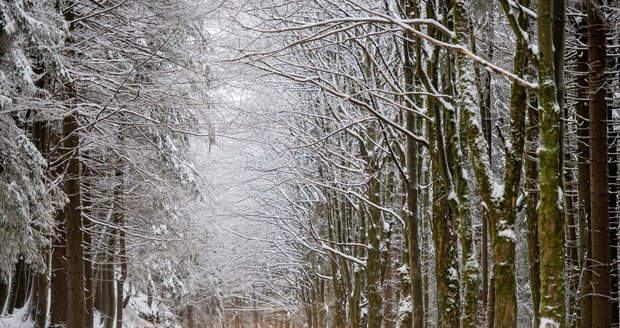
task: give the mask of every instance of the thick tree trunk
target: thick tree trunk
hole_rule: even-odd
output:
[[[50,247],[46,247],[41,250],[43,255],[45,267],[45,271],[38,274],[34,277],[37,291],[36,302],[31,303],[35,308],[33,319],[34,321],[34,328],[45,328],[48,316],[49,278],[51,265],[50,260]],[[49,127],[49,123],[45,121],[36,121],[33,125],[33,141],[42,155],[46,158],[49,154],[49,138],[50,134]],[[43,88],[45,79],[42,80],[38,85],[38,86]]]
[[[431,159],[432,163],[432,169],[435,174],[433,184],[432,229],[436,255],[435,273],[437,282],[437,306],[438,312],[437,327],[460,327],[460,300],[458,258],[456,246],[456,234],[452,229],[451,224],[454,214],[444,200],[450,195],[447,190],[449,183],[445,181],[447,175],[447,164],[445,150],[443,142],[441,113],[437,104],[434,104],[434,127],[429,129],[429,139],[434,140],[437,151]]]
[[[423,299],[422,270],[419,239],[419,193],[418,170],[419,165],[418,148],[418,143],[411,138],[407,138],[406,145],[406,164],[408,175],[408,181],[406,188],[407,213],[406,215],[407,249],[410,279],[410,295],[412,307],[412,323],[414,328],[423,327],[425,305]],[[409,93],[407,99],[412,105],[417,102],[412,93],[416,90],[415,76],[419,76],[422,65],[421,44],[416,42],[415,49],[410,40],[415,37],[409,33],[405,33],[404,50],[404,73],[406,89]],[[409,0],[404,8],[403,16],[408,18],[412,12],[417,18],[419,14],[418,2]],[[417,133],[416,119],[412,111],[407,111],[405,118],[407,130],[413,133]],[[415,69],[412,59],[415,54]]]
[[[383,225],[381,213],[375,206],[369,206],[367,227],[368,237],[367,241],[369,246],[366,270],[366,296],[368,300],[368,328],[381,328],[384,317],[384,313],[382,293],[383,278],[382,275],[383,270],[381,248],[381,240]],[[368,184],[368,200],[374,204],[380,204],[380,189],[379,170],[375,166],[376,159],[368,156],[370,150],[366,149],[361,149],[368,164],[366,169],[370,177]],[[372,121],[367,128],[369,141],[366,145],[371,146],[376,138],[376,131]]]
[[[458,198],[459,234],[462,252],[461,257],[463,271],[464,299],[461,316],[461,326],[475,328],[478,323],[478,289],[480,282],[480,269],[474,242],[468,172],[466,162],[469,154],[468,149],[466,120],[460,119],[458,128],[459,134],[453,137],[454,146],[457,150],[454,156],[456,160],[454,170]],[[471,61],[463,56],[458,56],[457,61],[459,97],[457,101],[459,112],[463,113],[470,106],[479,108],[478,99],[476,92],[475,70]],[[458,0],[454,2],[455,28],[457,35],[457,42],[464,45],[469,44],[470,36],[474,31],[465,1]],[[455,114],[452,120],[456,120]],[[456,124],[453,129],[457,130]]]
[[[34,318],[34,328],[45,328],[47,321],[48,302],[49,292],[49,279],[48,272],[43,272],[45,273],[38,274],[36,278],[37,288],[38,296],[37,294],[36,310],[36,314]],[[49,255],[49,251],[46,251],[45,255],[44,255],[46,266],[49,267],[50,256]]]
[[[606,33],[603,13],[601,11],[602,0],[588,0],[587,5],[587,14],[589,45],[589,69],[588,80],[589,84],[590,152],[591,212],[591,222],[590,239],[592,246],[590,265],[592,269],[592,327],[609,327],[611,323],[611,309],[609,299],[611,295],[609,232],[609,216],[608,201],[609,197],[608,174],[607,128],[606,77]]]
[[[488,238],[489,234],[489,223],[491,219],[488,210],[482,207],[480,211],[482,212],[482,216],[481,239],[480,243],[481,251],[481,261],[482,265],[481,270],[481,306],[483,310],[483,319],[488,322],[489,318],[487,310],[489,305],[489,256],[488,252],[489,248],[489,242]],[[481,86],[481,97],[480,106],[482,122],[482,130],[487,146],[487,155],[489,159],[489,168],[493,168],[492,132],[491,93],[491,74],[485,71],[481,77],[483,82]],[[487,34],[493,35],[491,24],[487,25]],[[489,45],[488,56],[490,60],[492,57],[492,51],[493,47]],[[487,41],[492,40],[492,36],[487,35],[485,39]],[[488,15],[492,17],[493,15]]]
[[[0,278],[0,315],[4,313],[5,305],[7,302],[9,291],[9,281],[5,281]]]
[[[611,13],[618,8],[619,2],[612,0],[607,0],[605,12],[607,19],[607,47],[606,52],[607,62],[606,75],[607,89],[607,111],[608,125],[609,201],[610,233],[611,298],[611,327],[620,327],[620,271],[618,253],[619,249],[620,215],[618,204],[620,189],[620,180],[619,171],[620,155],[619,148],[620,140],[619,123],[614,117],[620,108],[620,97],[616,96],[620,93],[620,29],[616,28],[620,25],[620,16]]]
[[[489,311],[488,315],[493,317],[493,326],[498,328],[507,327],[516,327],[517,318],[515,247],[515,233],[516,201],[519,189],[523,162],[524,137],[525,131],[526,93],[524,87],[518,84],[513,84],[511,97],[510,120],[510,142],[507,146],[505,175],[502,184],[497,183],[491,170],[488,151],[481,125],[481,115],[475,103],[475,97],[470,97],[475,106],[465,105],[459,108],[467,129],[467,135],[473,163],[474,170],[482,198],[486,205],[490,221],[489,226],[493,256],[494,304],[493,311]],[[525,41],[519,38],[517,42],[514,60],[514,70],[516,75],[523,76],[525,72],[526,62],[525,52],[526,46]],[[461,10],[462,14],[456,13],[457,27],[466,17],[465,11]],[[526,25],[524,17],[519,17],[519,24],[523,29]],[[471,65],[464,57],[461,65]],[[464,2],[457,1],[461,7],[465,8]],[[472,70],[466,68],[462,70],[464,74]],[[489,316],[486,321],[491,322]]]
[[[84,290],[84,260],[81,213],[80,176],[80,168],[78,148],[79,144],[78,124],[76,114],[70,114],[63,120],[63,131],[65,139],[63,146],[64,154],[70,155],[67,170],[67,175],[64,186],[64,190],[68,197],[69,201],[65,208],[65,214],[66,218],[65,223],[67,234],[67,282],[68,298],[67,307],[67,328],[83,328],[85,325],[85,316],[86,308]]]
[[[29,284],[30,276],[28,267],[23,259],[20,259],[16,265],[16,280],[15,293],[12,305],[12,309],[20,309],[24,307],[28,299],[30,283]]]
[[[7,304],[5,309],[8,314],[13,314],[14,310],[22,308],[24,306],[27,296],[27,270],[26,265],[23,259],[19,259],[15,265],[11,281]]]
[[[537,20],[540,57],[538,65],[538,95],[540,118],[540,127],[541,145],[538,152],[540,165],[539,239],[540,244],[541,284],[541,296],[540,313],[541,327],[565,327],[564,259],[564,226],[562,210],[562,188],[560,178],[560,151],[559,139],[560,135],[561,113],[557,101],[556,84],[554,70],[553,37],[553,26],[552,22],[553,0],[541,0],[538,4],[538,13]]]
[[[579,247],[580,269],[581,273],[580,280],[581,287],[578,311],[579,323],[579,328],[592,328],[591,268],[588,259],[591,253],[591,244],[589,236],[591,214],[590,207],[591,203],[590,196],[589,130],[588,79],[588,50],[586,46],[588,44],[587,25],[585,20],[579,18],[576,22],[577,45],[585,45],[577,51],[576,66],[577,101],[576,106],[577,136],[578,180],[579,233]],[[585,6],[581,4],[580,9],[586,12]]]
[[[346,327],[346,293],[343,281],[347,276],[343,271],[348,264],[341,262],[338,256],[334,255],[330,255],[329,260],[330,264],[330,268],[332,287],[334,302],[333,310],[335,313],[331,322],[331,325],[336,328],[342,328]],[[338,199],[333,193],[330,197],[331,204],[325,206],[325,216],[328,220],[328,227],[329,239],[339,243],[343,243],[345,242],[341,237],[341,215],[339,209],[338,210],[339,204]],[[339,247],[341,252],[345,250]]]
[[[532,297],[532,304],[533,314],[532,327],[539,327],[540,289],[540,247],[538,239],[538,216],[537,207],[539,199],[538,182],[538,168],[536,150],[538,144],[539,128],[539,115],[537,110],[533,105],[529,105],[527,109],[527,127],[526,129],[527,147],[525,159],[525,189],[528,194],[525,205],[525,209],[527,232],[528,258],[529,270],[530,289]]]

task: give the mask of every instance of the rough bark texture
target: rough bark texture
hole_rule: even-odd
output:
[[[67,170],[67,175],[64,186],[64,191],[68,197],[69,201],[65,208],[65,223],[67,234],[67,287],[68,293],[67,312],[67,328],[83,328],[85,325],[85,318],[86,308],[84,290],[85,290],[84,277],[84,259],[81,216],[80,177],[80,165],[78,156],[79,136],[77,131],[78,125],[76,114],[70,114],[63,120],[63,131],[65,138],[63,145],[63,150],[65,154],[72,153],[69,158]]]
[[[525,189],[528,194],[526,200],[525,209],[527,232],[528,258],[529,269],[530,289],[532,297],[532,304],[533,314],[532,327],[539,327],[540,287],[540,247],[538,239],[538,216],[537,207],[539,198],[538,183],[538,170],[536,150],[538,144],[539,128],[538,130],[539,121],[537,109],[533,106],[528,106],[527,113],[528,116],[527,121],[526,136],[528,145],[525,160]]]
[[[123,199],[123,176],[122,171],[118,170],[116,171],[117,185],[115,192],[115,223],[117,227],[118,245],[118,259],[120,270],[120,275],[116,283],[116,327],[121,327],[123,319],[123,290],[126,278],[127,278],[127,268],[126,245],[124,225],[125,220],[124,216]],[[191,312],[191,305],[187,310]]]
[[[381,245],[381,238],[382,220],[380,211],[374,207],[369,207],[368,226],[368,243],[370,247],[368,251],[368,257],[366,271],[366,296],[368,300],[368,328],[380,328],[384,317],[383,309],[382,290],[382,284]],[[379,182],[376,171],[372,170],[370,180],[368,184],[368,197],[369,201],[375,204],[379,204],[379,196],[380,190]]]
[[[89,218],[92,205],[91,199],[92,195],[84,196],[82,201],[83,207],[83,216],[84,262],[85,300],[86,304],[85,323],[85,328],[92,328],[94,325],[94,315],[95,285],[93,274],[93,258],[92,235],[93,222]],[[83,188],[88,192],[91,186],[88,180],[90,175],[88,167],[84,166],[84,174],[86,177]]]
[[[540,167],[539,237],[541,270],[540,313],[541,327],[565,327],[564,258],[564,226],[562,208],[562,188],[560,178],[560,152],[559,138],[561,113],[557,101],[554,67],[553,42],[553,26],[552,22],[553,0],[541,0],[538,4],[537,26],[540,55],[538,66],[538,95],[540,118],[540,139],[541,145],[538,151]]]
[[[468,152],[468,148],[466,132],[467,128],[465,119],[461,119],[459,129],[460,133],[454,141],[459,150],[455,153],[456,163],[454,170],[457,192],[459,203],[458,209],[459,221],[459,234],[462,252],[461,256],[464,286],[463,296],[464,300],[461,313],[461,327],[476,327],[478,316],[478,289],[480,282],[480,269],[474,245],[468,172],[466,163]],[[458,83],[459,97],[457,103],[460,113],[464,112],[468,106],[479,108],[478,102],[474,67],[470,60],[461,55],[457,58],[458,66]],[[457,42],[464,45],[468,44],[469,36],[473,30],[465,1],[459,0],[454,2],[455,23]]]
[[[410,272],[410,276],[412,313],[412,321],[413,327],[423,327],[424,321],[424,313],[425,305],[423,299],[422,268],[420,252],[419,233],[419,193],[418,168],[419,164],[418,149],[418,142],[408,137],[406,145],[406,163],[408,175],[407,191],[407,223],[408,259]],[[409,93],[408,100],[412,105],[416,100],[411,93],[415,88],[415,75],[419,73],[422,68],[421,64],[422,60],[421,55],[420,43],[416,43],[415,49],[411,41],[415,37],[410,33],[405,33],[406,39],[404,42],[404,68],[406,88]],[[406,112],[406,128],[413,133],[417,133],[416,119],[411,111]],[[410,0],[405,7],[404,17],[409,17],[408,13],[414,12],[418,17],[419,13],[418,4]],[[415,67],[412,61],[415,54]]]
[[[37,292],[36,303],[36,309],[34,317],[34,328],[45,328],[48,316],[49,279],[49,272],[51,267],[50,260],[50,249],[49,246],[41,250],[45,263],[45,271],[36,275]],[[49,154],[49,123],[42,121],[36,121],[33,126],[33,141],[43,156],[47,157]]]
[[[581,286],[578,312],[580,328],[592,328],[591,270],[588,259],[591,253],[591,244],[589,240],[590,220],[591,216],[590,205],[590,182],[589,143],[588,70],[588,51],[587,47],[588,41],[586,20],[576,20],[577,43],[584,46],[577,51],[576,66],[577,101],[576,106],[577,136],[578,180],[579,233],[579,253],[581,277],[580,275]],[[585,6],[581,4],[580,9],[586,12]]]
[[[59,210],[56,214],[56,233],[53,239],[51,267],[51,287],[50,291],[51,295],[50,310],[50,328],[63,327],[67,321],[67,310],[66,305],[68,301],[67,284],[67,272],[66,249],[66,236],[64,218],[64,211]]]
[[[516,206],[523,162],[524,137],[525,131],[526,94],[524,88],[518,84],[513,84],[510,113],[510,142],[507,146],[504,179],[503,184],[499,184],[495,179],[491,170],[488,154],[488,146],[484,137],[481,125],[482,119],[477,107],[471,106],[461,106],[462,115],[467,124],[467,135],[474,171],[481,195],[487,209],[490,220],[489,224],[493,257],[494,305],[493,311],[489,311],[489,316],[493,316],[492,322],[494,327],[516,327],[517,313],[516,285],[515,246],[514,230],[515,226]],[[525,57],[525,42],[520,38],[517,42],[514,60],[515,75],[523,76],[526,64]],[[463,60],[463,66],[468,64]],[[464,69],[465,73],[471,69]]]
[[[591,220],[590,240],[592,244],[592,250],[590,264],[592,271],[592,327],[609,327],[611,323],[611,310],[609,298],[611,294],[609,231],[609,221],[608,200],[609,196],[608,175],[607,127],[606,84],[606,34],[603,15],[600,8],[602,1],[591,0],[587,2],[587,14],[589,45],[589,69],[588,80],[589,84],[590,152]]]
[[[48,302],[49,292],[49,279],[48,272],[43,272],[45,273],[38,274],[36,278],[37,288],[36,309],[36,313],[34,319],[34,328],[45,328],[47,321]],[[49,267],[49,250],[44,256],[46,263],[47,267]]]

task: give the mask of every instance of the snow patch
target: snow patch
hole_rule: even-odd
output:
[[[504,185],[496,182],[494,182],[492,188],[492,198],[498,202],[503,200],[504,196],[504,192],[505,188]]]
[[[515,233],[513,229],[506,229],[499,231],[498,236],[502,238],[510,240],[514,242],[516,242],[516,237]]]
[[[560,324],[556,321],[555,320],[550,318],[543,317],[540,319],[540,323],[539,328],[559,328],[560,326]]]

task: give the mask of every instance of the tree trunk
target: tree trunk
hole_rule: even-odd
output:
[[[82,234],[80,182],[80,168],[78,148],[79,144],[78,124],[76,114],[71,114],[63,119],[63,131],[65,139],[63,146],[64,155],[69,155],[67,170],[67,175],[64,186],[64,190],[68,197],[69,201],[65,208],[65,214],[66,218],[65,223],[67,234],[67,282],[68,298],[67,307],[67,328],[83,328],[85,325],[85,316],[86,308],[84,290],[84,258]]]
[[[2,279],[4,278],[0,278],[0,315],[4,314],[5,305],[6,305],[8,297],[9,291],[9,281],[6,281]]]
[[[30,284],[29,285],[30,275],[28,267],[23,259],[20,259],[16,265],[16,283],[14,292],[14,296],[12,304],[12,308],[10,313],[12,313],[13,309],[20,309],[24,307],[28,299],[29,294],[29,290]]]
[[[368,328],[381,328],[384,316],[382,293],[382,273],[381,248],[381,232],[383,228],[381,212],[376,207],[372,205],[368,207],[368,220],[367,224],[368,230],[368,257],[366,271],[366,296],[368,300]],[[373,166],[377,159],[371,158],[367,155],[370,149],[362,151],[366,154],[366,160],[369,164],[367,171],[370,177],[368,184],[368,200],[374,204],[380,204],[380,181],[378,176],[379,172],[378,168]],[[367,147],[372,147],[373,141],[376,137],[374,122],[370,122],[371,125],[367,127],[369,142],[367,142]]]
[[[126,242],[124,226],[124,220],[123,193],[123,176],[122,171],[116,170],[117,186],[114,197],[115,201],[114,207],[115,209],[115,223],[117,227],[119,247],[118,254],[118,258],[120,269],[120,276],[117,281],[116,298],[116,327],[121,327],[123,319],[123,290],[127,274]],[[187,309],[191,312],[191,306]]]
[[[45,328],[47,321],[48,302],[49,292],[49,279],[48,272],[43,272],[45,273],[38,274],[36,278],[38,296],[37,294],[36,313],[34,320],[34,328]],[[49,267],[50,260],[49,251],[46,251],[44,256],[46,267]]]
[[[540,247],[538,237],[538,216],[537,207],[539,199],[538,182],[538,168],[536,151],[539,141],[539,118],[539,114],[537,110],[533,105],[529,105],[527,109],[527,127],[526,129],[527,147],[525,159],[525,190],[528,194],[526,199],[525,210],[527,232],[528,258],[530,289],[532,297],[532,306],[533,314],[532,327],[539,327],[540,320],[539,316],[540,300]]]
[[[560,135],[561,113],[557,101],[556,85],[554,69],[553,38],[553,26],[552,22],[553,0],[541,0],[538,4],[538,13],[537,20],[540,57],[538,65],[538,95],[540,118],[540,131],[541,145],[539,149],[540,175],[539,230],[541,278],[541,302],[539,311],[541,323],[540,327],[565,327],[564,258],[564,226],[562,210],[562,188],[560,178],[560,151],[559,139]]]
[[[103,290],[103,304],[104,328],[114,328],[116,305],[114,272],[115,270],[113,260],[113,258],[110,254],[107,261],[103,267],[103,280],[101,283]],[[111,235],[109,245],[108,252],[113,252],[114,242],[113,243],[114,237]]]
[[[85,298],[86,305],[85,320],[85,328],[92,328],[94,325],[94,313],[95,289],[96,285],[93,280],[93,253],[94,255],[92,236],[93,223],[90,219],[92,203],[91,200],[93,194],[89,194],[91,186],[89,179],[91,175],[90,169],[84,165],[84,176],[86,176],[85,183],[84,181],[85,196],[82,201],[84,214],[83,217],[83,223],[84,227],[83,231],[84,245],[84,264]]]
[[[67,284],[66,240],[66,232],[64,220],[64,211],[60,210],[55,214],[57,222],[55,238],[53,238],[53,243],[51,265],[51,291],[50,306],[50,328],[65,327],[67,320],[67,305],[68,301]]]
[[[44,259],[45,271],[38,274],[34,277],[37,291],[36,302],[31,303],[35,308],[33,319],[34,321],[34,328],[45,328],[47,323],[49,288],[49,276],[51,267],[50,258],[50,249],[48,245],[41,250]],[[33,125],[33,134],[32,139],[37,148],[44,157],[49,156],[49,138],[50,136],[49,123],[45,121],[36,121]],[[41,81],[36,84],[40,87],[45,87],[45,79],[41,79]]]
[[[406,145],[406,164],[408,175],[408,181],[406,185],[407,203],[406,227],[408,248],[407,250],[410,275],[412,314],[413,327],[424,327],[424,311],[425,305],[423,301],[422,269],[419,240],[419,194],[418,169],[419,165],[418,148],[418,143],[411,138],[407,138]],[[417,102],[413,94],[416,86],[415,75],[419,76],[422,65],[421,45],[418,37],[415,50],[410,40],[415,38],[410,32],[406,32],[404,44],[404,66],[405,88],[409,93],[407,99],[412,105]],[[404,9],[403,17],[409,17],[412,12],[417,18],[419,14],[418,2],[409,0]],[[416,119],[411,111],[406,111],[406,129],[413,133],[417,133]],[[415,68],[411,60],[415,54]]]
[[[461,327],[477,327],[478,311],[478,289],[480,282],[480,269],[474,242],[468,172],[466,161],[468,160],[467,123],[465,119],[459,119],[459,133],[453,137],[454,146],[457,150],[454,156],[456,160],[454,169],[458,199],[459,233],[462,252],[461,258],[464,278],[464,302],[461,315]],[[459,54],[457,60],[458,78],[457,76],[459,94],[457,105],[462,114],[470,106],[479,108],[475,85],[475,72],[472,61]],[[470,17],[467,11],[465,1],[457,0],[454,4],[456,39],[460,44],[467,45],[473,30]],[[452,120],[456,120],[455,114]],[[458,129],[454,126],[454,130]]]
[[[10,315],[13,313],[15,307],[14,302],[15,304],[15,295],[18,288],[19,280],[18,269],[18,265],[17,263],[13,265],[13,269],[10,271],[8,284],[8,288],[6,300],[4,310],[3,308],[3,313],[6,313]]]
[[[591,214],[590,207],[591,203],[590,196],[589,130],[588,79],[588,50],[586,46],[588,42],[587,27],[585,20],[577,19],[576,24],[577,44],[584,45],[577,53],[575,74],[577,89],[576,117],[577,125],[577,147],[578,169],[578,196],[579,218],[579,247],[580,269],[581,273],[580,280],[581,287],[578,311],[579,323],[579,328],[592,328],[591,266],[588,260],[591,254],[590,229]],[[580,9],[586,14],[586,7],[581,4]]]
[[[36,319],[37,313],[38,295],[39,297],[38,290],[38,278],[39,274],[30,273],[29,285],[31,285],[28,298],[26,304],[28,308],[27,318],[34,321]]]
[[[589,138],[590,152],[591,212],[591,221],[590,240],[592,244],[592,251],[590,264],[592,269],[592,327],[609,327],[611,323],[611,310],[609,297],[611,297],[609,231],[609,203],[607,133],[606,74],[606,34],[604,17],[601,11],[602,1],[590,0],[587,3],[587,15],[589,42],[589,72],[588,76],[589,88],[589,108],[590,134]]]
[[[194,328],[193,308],[193,305],[188,305],[187,308],[187,328]],[[238,327],[240,328],[241,327],[240,320],[238,315],[236,315],[235,326],[236,328]],[[121,327],[119,326],[118,326],[118,322],[116,327]]]

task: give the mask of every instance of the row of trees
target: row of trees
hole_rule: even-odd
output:
[[[122,327],[124,309],[136,293],[144,294],[149,307],[162,303],[179,308],[190,299],[193,286],[190,271],[196,260],[193,244],[203,238],[201,231],[192,226],[191,217],[184,211],[185,205],[197,196],[199,184],[188,154],[191,136],[202,133],[200,128],[206,121],[208,69],[201,55],[207,48],[201,3],[182,1],[42,1],[12,0],[0,2],[0,237],[3,244],[0,256],[0,309],[9,315],[19,308],[27,308],[23,320],[33,320],[35,327],[93,327],[96,316],[108,327]],[[153,312],[146,320],[171,320],[160,313]]]
[[[290,206],[286,208],[262,197],[264,205],[283,215],[271,217],[288,237],[286,254],[302,254],[296,263],[278,272],[295,288],[307,327],[526,327],[611,327],[618,324],[617,215],[618,155],[615,124],[620,88],[618,57],[619,5],[616,1],[504,0],[496,2],[451,0],[429,1],[313,0],[300,3],[247,1],[240,24],[266,41],[244,48],[240,61],[286,79],[291,110],[272,114],[288,136],[285,142],[292,165],[273,170],[279,194]]]

